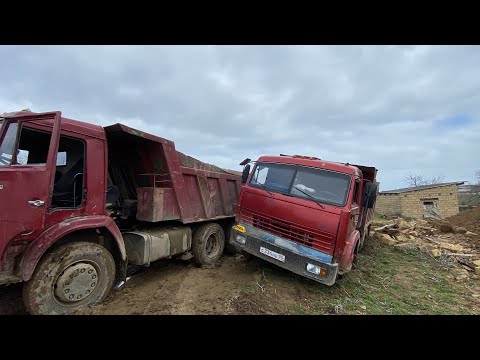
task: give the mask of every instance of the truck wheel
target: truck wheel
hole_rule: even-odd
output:
[[[23,287],[23,298],[26,309],[30,314],[43,315],[70,314],[83,307],[99,303],[106,297],[113,285],[115,274],[115,264],[112,256],[108,250],[98,244],[89,242],[76,242],[63,245],[49,253],[45,257],[36,268],[32,277]]]
[[[193,253],[195,262],[199,265],[212,265],[220,259],[223,253],[225,245],[225,236],[222,227],[216,223],[210,223],[201,226],[193,233],[192,252]]]
[[[355,255],[357,254],[363,249],[366,236],[367,230],[368,229],[364,229],[364,231],[363,231],[360,239],[356,249],[355,250]]]

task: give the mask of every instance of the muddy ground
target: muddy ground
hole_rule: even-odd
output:
[[[332,287],[325,286],[282,269],[262,260],[254,258],[249,260],[240,255],[231,256],[225,255],[216,268],[200,268],[189,262],[177,260],[158,261],[149,268],[139,270],[119,290],[113,290],[104,302],[92,308],[83,310],[81,314],[133,314],[137,315],[188,314],[480,314],[480,276],[468,268],[468,276],[459,276],[459,263],[432,256],[415,248],[398,250],[373,238],[367,238],[366,245],[352,271],[344,276]],[[25,313],[21,297],[21,285],[0,286],[0,315],[20,315]],[[447,220],[472,230],[478,230],[480,209],[463,213]],[[480,239],[462,237],[463,247],[476,248]],[[456,235],[442,234],[438,237],[451,237]]]

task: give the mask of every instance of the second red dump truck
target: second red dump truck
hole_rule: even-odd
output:
[[[240,164],[245,165],[242,179],[243,184],[236,212],[236,224],[230,238],[231,244],[238,246],[245,252],[275,264],[303,276],[327,285],[334,285],[338,275],[350,271],[356,253],[362,248],[372,220],[377,193],[376,174],[378,170],[372,167],[326,161],[313,157],[295,155],[293,156],[262,156],[256,162],[250,174],[250,158]]]
[[[186,259],[192,258],[199,264],[212,264],[220,258],[231,229],[241,184],[241,177],[210,164],[203,163],[176,150],[172,141],[139,131],[120,124],[104,127],[61,117],[61,112],[37,113],[23,111],[0,115],[0,285],[24,281],[23,298],[27,311],[33,314],[70,314],[82,307],[98,303],[105,298],[114,284],[125,280],[127,264],[145,265],[162,258],[179,257]]]

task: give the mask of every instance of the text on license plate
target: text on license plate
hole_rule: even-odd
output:
[[[263,247],[260,247],[260,253],[262,253],[268,256],[283,262],[285,261],[285,256],[281,254],[275,252]]]

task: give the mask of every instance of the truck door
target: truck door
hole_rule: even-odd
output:
[[[32,114],[4,118],[3,123],[0,127],[0,257],[2,257],[8,245],[12,240],[23,242],[32,240],[42,232],[47,209],[50,205],[54,178],[60,127],[60,112]]]

